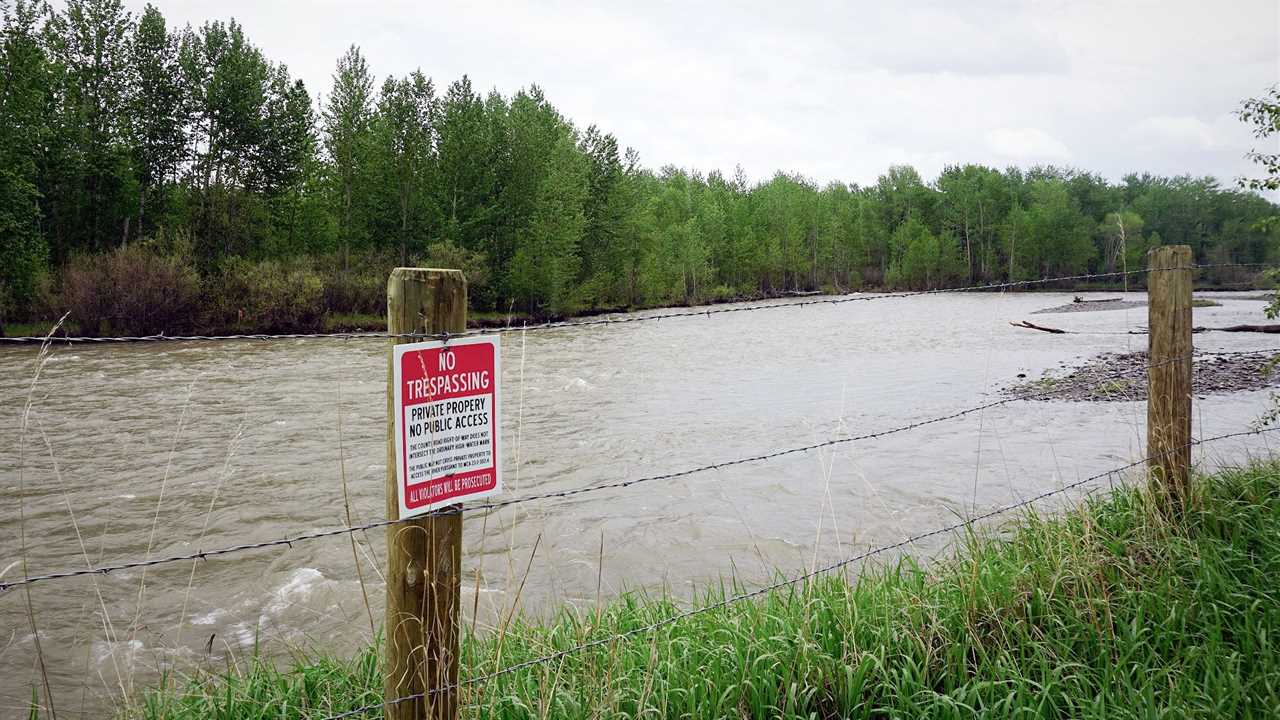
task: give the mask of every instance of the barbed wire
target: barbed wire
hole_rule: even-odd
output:
[[[285,546],[292,548],[293,543],[374,530],[410,521],[462,513],[469,514],[492,511],[516,505],[545,500],[560,499],[612,489],[623,489],[642,484],[675,479],[735,466],[759,462],[830,447],[880,438],[955,419],[1011,403],[1035,399],[1055,393],[1056,388],[1043,391],[1014,395],[946,414],[860,435],[832,439],[816,443],[659,474],[615,482],[525,496],[480,504],[447,507],[427,514],[403,519],[380,519],[363,523],[309,532],[283,538],[233,545],[181,554],[33,575],[9,581],[0,581],[0,595],[14,588],[35,583],[92,575],[104,575],[118,571],[136,569],[190,560],[200,560],[243,552]],[[1194,359],[1196,355],[1205,356],[1252,356],[1277,354],[1280,350],[1254,350],[1250,351],[1208,351],[1180,356],[1149,364],[1147,368]],[[1121,373],[1095,376],[1096,381],[1127,377]]]
[[[742,312],[893,299],[952,293],[1003,290],[1062,282],[1132,276],[1162,271],[1192,269],[1196,270],[1230,268],[1269,267],[1268,263],[1220,263],[1085,274],[928,290],[862,294],[851,294],[786,302],[766,302],[649,314],[629,314],[621,316],[582,320],[568,320],[485,328],[473,328],[455,333],[408,332],[404,333],[368,332],[289,333],[277,334],[172,335],[162,334],[139,336],[21,336],[0,338],[0,344],[38,344],[46,342],[95,344],[106,343],[182,342],[247,340],[254,341],[312,339],[395,339],[442,340],[486,334],[536,331],[634,323]]]
[[[951,533],[1008,512],[1023,508],[1051,497],[1069,492],[1087,484],[1116,476],[1126,471],[1189,447],[1232,438],[1280,431],[1280,427],[1255,429],[1193,440],[1189,443],[1071,483],[1026,499],[999,507],[977,516],[893,543],[868,550],[790,578],[781,580],[754,590],[738,594],[707,605],[691,609],[645,625],[511,665],[495,671],[436,688],[326,716],[320,720],[342,720],[393,705],[425,699],[430,696],[488,682],[497,678],[539,665],[554,662],[582,651],[611,644],[634,636],[647,634],[685,619],[711,612],[788,587],[793,586],[880,554],[908,546],[937,536]]]

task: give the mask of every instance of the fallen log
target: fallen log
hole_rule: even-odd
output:
[[[1085,299],[1079,296],[1073,296],[1073,303],[1081,304],[1096,303],[1103,303],[1118,302],[1124,299],[1122,298],[1113,298],[1090,300]]]
[[[1056,334],[1068,334],[1068,331],[1060,329],[1035,325],[1024,320],[1020,323],[1010,322],[1011,326],[1036,330]]]
[[[1252,332],[1272,334],[1280,334],[1280,324],[1255,325],[1249,324],[1241,324],[1232,326],[1218,327],[1211,327],[1197,326],[1192,328],[1192,333],[1217,332]],[[1147,330],[1130,330],[1128,334],[1147,334]]]
[[[1193,328],[1193,332],[1206,331],[1233,332],[1252,332],[1274,334],[1280,334],[1280,324],[1268,324],[1264,325],[1246,324],[1237,325],[1222,327],[1201,327]]]

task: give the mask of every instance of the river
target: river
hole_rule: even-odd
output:
[[[0,346],[0,489],[0,567],[6,580],[22,576],[22,538],[30,574],[277,538],[347,523],[344,482],[354,523],[378,519],[384,512],[386,346],[375,338],[55,346],[32,390],[36,348]],[[1030,317],[1031,311],[1070,302],[1071,293],[940,294],[503,335],[505,498],[658,474],[888,428],[990,401],[1008,383],[1108,352],[1145,349],[1146,337],[1122,332],[1146,325],[1146,308]],[[1145,402],[1090,403],[1020,401],[917,430],[664,481],[524,504],[465,519],[463,605],[482,627],[510,605],[528,567],[520,604],[532,616],[637,589],[688,597],[709,582],[734,573],[746,586],[917,533],[1129,462],[1143,455]],[[40,681],[27,592],[60,717],[101,717],[122,693],[136,694],[167,670],[182,674],[243,661],[258,648],[282,660],[301,649],[347,654],[370,640],[370,614],[381,623],[383,531],[340,537],[112,574],[41,582],[0,595],[0,717],[18,717]],[[1197,437],[1243,430],[1268,407],[1267,391],[1197,398],[1193,411]],[[1195,312],[1197,325],[1259,322],[1263,304],[1238,292]],[[1265,434],[1198,447],[1195,458],[1208,466],[1270,451]],[[1197,350],[1273,349],[1274,335],[1210,333],[1195,336]],[[1056,335],[1009,327],[1022,318],[1086,333]],[[912,549],[922,555],[938,554],[948,540],[942,537]],[[23,409],[30,391],[34,403],[22,438]],[[356,557],[372,608],[366,609]]]

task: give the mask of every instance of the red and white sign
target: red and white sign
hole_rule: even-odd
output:
[[[423,514],[439,507],[496,494],[501,488],[499,440],[500,394],[500,347],[498,335],[396,345],[393,358],[395,458],[401,519]]]

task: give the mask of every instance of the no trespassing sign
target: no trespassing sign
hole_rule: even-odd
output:
[[[440,507],[493,495],[501,491],[499,439],[500,402],[500,341],[496,335],[394,345],[393,366],[393,406],[397,487],[401,519],[420,515]]]

